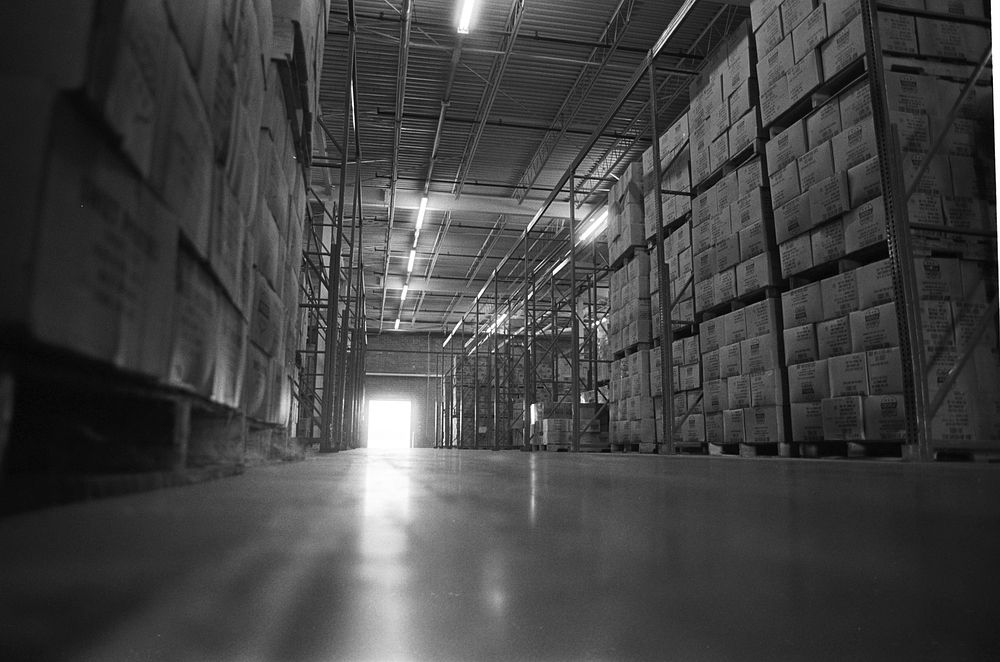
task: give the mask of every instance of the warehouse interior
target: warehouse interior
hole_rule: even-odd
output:
[[[3,660],[986,659],[1000,656],[1000,572],[1000,335],[991,3],[980,0],[564,0],[80,0],[7,0],[0,11],[9,38],[0,42],[4,229],[0,258],[0,650]]]

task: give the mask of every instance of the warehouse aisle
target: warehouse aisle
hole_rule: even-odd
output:
[[[24,514],[0,522],[0,658],[113,660],[674,659],[977,659],[1000,654],[1000,571],[1000,474],[995,467],[792,461],[417,450],[398,454],[356,451],[289,464],[250,469],[242,477]]]

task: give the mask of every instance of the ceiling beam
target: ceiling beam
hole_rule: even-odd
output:
[[[522,204],[506,195],[464,194],[458,199],[451,192],[428,192],[427,212],[444,212],[502,214],[510,216],[531,217],[538,211],[533,205],[539,203],[538,199],[527,199]],[[365,209],[388,209],[387,190],[381,187],[363,187],[362,198]],[[423,192],[414,190],[396,190],[395,210],[418,210]],[[544,216],[552,218],[569,218],[569,202],[560,200],[551,202]],[[345,213],[349,214],[351,210],[346,201],[353,200],[353,188],[349,186],[345,193]],[[597,207],[583,207],[579,213],[584,217]]]

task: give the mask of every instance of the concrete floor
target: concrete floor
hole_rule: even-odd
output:
[[[198,485],[39,511],[0,520],[0,660],[369,660],[609,659],[746,660],[999,659],[1000,648],[1000,467],[853,462],[505,453],[419,450],[396,454],[359,451],[250,470],[241,476]]]

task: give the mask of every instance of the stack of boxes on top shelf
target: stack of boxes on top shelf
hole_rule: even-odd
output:
[[[757,80],[754,74],[755,50],[747,25],[743,24],[735,30],[721,47],[708,56],[702,71],[691,83],[690,92],[691,101],[688,116],[690,132],[692,181],[698,184],[755,145],[760,129]]]
[[[3,89],[5,127],[0,136],[6,158],[18,165],[3,188],[3,204],[12,223],[0,247],[1,323],[20,328],[35,339],[190,391],[265,421],[284,424],[290,408],[289,369],[294,363],[298,318],[283,311],[296,303],[305,203],[304,174],[298,160],[273,57],[294,57],[274,50],[274,29],[308,14],[325,32],[326,3],[249,0],[215,3],[148,0],[61,3],[16,1],[8,8],[20,38],[5,41]],[[321,38],[305,55],[315,77],[321,64]]]

